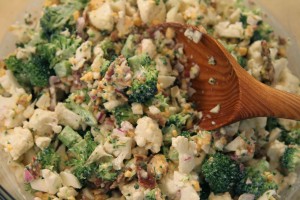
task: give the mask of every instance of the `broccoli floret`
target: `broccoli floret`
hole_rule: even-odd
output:
[[[37,158],[38,163],[40,163],[43,169],[48,169],[58,171],[59,169],[60,160],[61,160],[59,155],[57,154],[53,148],[49,147],[43,150],[38,153]]]
[[[134,77],[131,88],[130,88],[128,92],[127,92],[129,96],[129,101],[132,102],[144,103],[150,99],[154,97],[157,92],[157,84],[158,72],[155,67],[152,63],[152,61],[150,57],[144,54],[140,55],[134,56],[128,59],[128,63],[129,65],[132,69],[134,73]]]
[[[157,94],[151,99],[144,104],[149,107],[149,106],[153,105],[157,107],[161,110],[165,110],[168,106],[169,108],[169,102],[170,98],[168,97],[166,97],[160,93],[158,94]]]
[[[246,58],[242,56],[237,56],[237,60],[240,65],[244,68],[248,67],[247,66],[247,58]]]
[[[201,182],[200,183],[201,190],[200,193],[200,199],[203,200],[208,200],[208,198],[210,194],[211,191],[210,190],[209,184],[205,181]]]
[[[286,131],[283,131],[281,135],[281,140],[284,141],[285,144],[289,145],[293,144],[291,145],[300,145],[300,129],[295,129],[297,130],[288,131],[290,132]]]
[[[180,136],[183,136],[188,138],[197,134],[196,132],[188,131],[182,131],[180,134]]]
[[[277,190],[278,188],[277,184],[273,181],[268,178],[267,175],[271,173],[269,171],[268,173],[269,164],[265,161],[261,161],[254,166],[248,167],[246,168],[245,173],[242,179],[240,180],[235,189],[235,192],[239,195],[246,193],[253,194],[255,195],[255,199],[259,198],[262,195],[267,191],[270,190]]]
[[[75,30],[75,21],[73,15],[74,12],[83,8],[84,6],[85,5],[78,1],[73,1],[65,4],[66,5],[62,4],[56,6],[46,7],[44,14],[40,20],[40,24],[42,29],[42,32],[43,36],[49,39],[52,35],[60,32],[68,28],[71,32]]]
[[[261,22],[258,23],[258,27],[257,28],[254,32],[252,38],[251,36],[250,42],[252,43],[259,40],[264,40],[268,41],[270,40],[270,36],[273,31],[269,25],[261,21]]]
[[[285,169],[290,172],[294,172],[295,171],[298,166],[299,168],[300,162],[300,147],[298,146],[291,146],[287,147],[282,157],[281,158],[281,166]]]
[[[138,39],[136,35],[129,35],[121,51],[121,53],[124,57],[128,58],[132,56],[134,56],[135,51],[136,47],[136,43],[137,39]]]
[[[267,122],[266,127],[265,127],[267,131],[271,131],[276,128],[280,126],[277,119],[272,117],[268,117],[270,118],[267,118]]]
[[[212,192],[216,193],[220,193],[229,192],[233,190],[237,183],[240,179],[243,173],[240,168],[239,163],[233,160],[228,156],[224,154],[218,152],[213,155],[212,155],[206,160],[202,166],[202,172],[212,191]]]
[[[82,139],[82,137],[75,131],[70,127],[68,126],[66,126],[58,136],[58,138],[65,146],[69,148],[73,146],[76,143],[80,142]]]
[[[242,22],[243,26],[243,28],[246,28],[247,26],[247,15],[243,14],[240,15],[240,20],[238,21]]]
[[[190,114],[180,113],[172,115],[171,115],[166,123],[166,126],[170,126],[171,124],[175,125],[178,129],[182,130],[185,125],[187,121],[191,116]]]
[[[163,134],[163,138],[164,144],[171,144],[172,140],[172,137],[174,137],[174,135],[180,135],[181,131],[176,125],[172,124],[171,124],[167,126],[165,126],[162,130]]]
[[[116,108],[115,109],[113,112],[113,113],[118,125],[120,125],[123,121],[127,121],[131,123],[132,124],[136,124],[137,121],[140,117],[140,115],[133,114],[132,111],[131,107],[128,105],[124,105]]]
[[[80,115],[82,119],[86,124],[90,126],[94,126],[97,125],[97,121],[94,116],[92,112],[87,109],[86,109],[81,106],[70,100],[65,104],[66,107],[76,113],[76,114]]]
[[[102,66],[101,64],[100,73],[102,77],[104,77],[106,72],[108,69],[111,63],[110,61],[106,60],[104,60]]]
[[[156,190],[154,189],[152,190],[147,193],[146,194],[144,199],[147,200],[156,200]]]
[[[7,69],[11,70],[16,78],[19,84],[26,87],[31,85],[29,75],[26,71],[26,68],[24,67],[26,63],[23,61],[16,58],[16,56],[11,56],[5,60],[5,62]]]
[[[111,182],[115,180],[116,180],[117,176],[118,176],[118,172],[113,169],[113,167],[112,162],[103,162],[105,163],[100,163],[98,168],[97,171],[97,177],[101,178],[103,181],[107,181]]]
[[[104,39],[100,44],[100,46],[104,53],[104,58],[111,61],[114,60],[117,56],[115,49],[116,49],[114,43],[108,38]]]
[[[68,165],[72,167],[72,171],[82,184],[83,184],[87,183],[88,179],[94,174],[96,170],[96,166],[95,163],[87,165],[86,162],[87,160],[91,154],[95,149],[97,145],[98,144],[94,141],[92,136],[90,132],[87,132],[83,140],[75,144],[69,149],[68,153],[73,157],[68,163]]]

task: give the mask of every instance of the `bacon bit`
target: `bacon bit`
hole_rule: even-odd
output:
[[[100,111],[99,115],[97,119],[100,124],[103,123],[104,119],[105,119],[106,115],[105,111]]]
[[[186,158],[185,157],[184,161],[187,161],[191,159],[193,157],[190,156]]]
[[[275,73],[274,66],[273,66],[270,54],[270,50],[266,41],[262,41],[261,43],[262,49],[261,55],[263,58],[264,63],[263,65],[263,69],[262,69],[264,73],[262,73],[262,82],[267,84],[270,85],[274,81],[274,77]]]
[[[135,161],[137,173],[138,179],[139,184],[145,188],[154,189],[156,185],[156,181],[154,176],[151,172],[150,168],[147,167],[147,173],[144,168],[147,164],[147,157],[142,155],[135,155]],[[146,178],[145,176],[146,173]]]
[[[121,182],[125,182],[124,181],[125,178],[124,173],[120,173],[122,174],[119,174],[117,178],[112,184],[109,189],[114,189],[118,187]]]

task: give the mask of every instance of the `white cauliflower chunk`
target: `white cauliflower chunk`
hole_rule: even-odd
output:
[[[276,140],[270,144],[267,150],[267,155],[270,159],[270,165],[274,170],[279,164],[279,160],[282,156],[285,150],[286,146],[284,143],[277,140]]]
[[[211,200],[232,200],[231,195],[228,193],[230,192],[228,192],[221,194],[215,194],[212,192],[211,192],[208,199]]]
[[[56,107],[55,108],[55,112],[57,116],[58,120],[58,124],[64,125],[65,126],[69,126],[73,129],[76,130],[80,128],[81,119],[82,119],[79,115],[70,110],[65,107],[63,103],[58,103]]]
[[[242,38],[243,36],[244,31],[243,26],[241,22],[237,22],[231,25],[229,21],[223,21],[225,22],[220,22],[215,26],[215,30],[218,35],[222,37],[229,38]]]
[[[79,189],[82,187],[79,181],[75,175],[73,175],[70,171],[64,170],[66,171],[60,172],[60,176],[62,180],[63,185],[66,186],[70,186],[74,188]]]
[[[163,89],[164,87],[164,89],[169,87],[173,85],[176,79],[176,77],[170,76],[159,75],[158,78],[158,82]]]
[[[156,54],[156,47],[153,42],[152,39],[143,39],[141,43],[142,53],[148,54],[151,58],[154,58]]]
[[[50,96],[49,92],[44,92],[46,93],[43,93],[41,97],[40,97],[36,103],[36,106],[41,109],[46,110],[50,107]]]
[[[159,1],[158,6],[155,0],[137,0],[137,3],[140,15],[143,22],[144,23],[162,23],[165,21],[166,17],[166,9],[165,5],[163,1]]]
[[[139,147],[143,147],[147,149],[149,149],[154,153],[158,153],[162,144],[162,139],[163,139],[162,135],[162,131],[159,128],[159,124],[158,126],[157,122],[150,118],[145,116],[146,117],[140,118],[137,122],[137,126],[135,130],[135,137],[134,137],[136,142]]]
[[[5,73],[5,75],[0,76],[0,83],[4,90],[7,92],[11,94],[15,93],[16,90],[21,88],[13,74],[10,70],[6,70]],[[24,91],[23,88],[22,90]]]
[[[172,8],[168,11],[168,12],[166,16],[166,22],[171,22],[184,23],[184,19],[181,13],[177,11],[180,9],[178,7],[180,6],[176,6]]]
[[[101,158],[106,157],[111,157],[113,156],[105,152],[103,145],[99,144],[101,145],[98,145],[89,157],[86,163],[89,164],[94,163],[92,162],[99,161]]]
[[[166,57],[160,56],[156,56],[155,61],[156,65],[156,69],[159,71],[159,75],[170,75],[172,71],[172,68],[170,62]]]
[[[81,45],[76,51],[75,57],[70,58],[70,61],[73,66],[72,67],[73,70],[77,70],[83,67],[84,63],[91,58],[92,52],[92,43],[91,41],[87,41],[81,44]]]
[[[61,130],[61,126],[58,126],[58,121],[56,113],[54,112],[38,109],[36,109],[33,114],[29,121],[29,122],[26,126],[36,132],[38,135],[43,136],[50,136],[54,133],[59,133]]]
[[[145,189],[141,186],[140,186],[137,188],[134,186],[139,185],[138,182],[134,182],[134,181],[128,184],[122,185],[119,186],[121,192],[126,199],[127,200],[144,200],[144,193]]]
[[[163,193],[167,194],[171,199],[175,199],[186,200],[186,199],[193,200],[200,200],[198,193],[200,190],[198,179],[197,175],[193,173],[189,174],[184,174],[174,170],[174,174],[170,174],[162,179],[160,187]]]
[[[185,173],[187,174],[191,172],[195,166],[195,158],[194,156],[197,151],[196,148],[196,143],[193,141],[188,141],[188,138],[181,136],[179,136],[175,138],[172,138],[172,146],[178,151],[179,157],[179,164],[178,168],[180,173]]]
[[[133,114],[141,114],[142,116],[143,112],[143,108],[142,104],[138,103],[132,103],[131,107]]]
[[[95,27],[100,30],[112,31],[114,27],[114,13],[111,7],[109,2],[107,2],[103,4],[99,8],[88,13],[89,19],[91,24]]]
[[[58,174],[47,169],[44,169],[40,172],[42,172],[42,175],[43,179],[37,179],[29,183],[31,184],[32,189],[40,191],[49,193],[50,194],[55,194],[59,191],[58,190],[62,185],[62,181],[59,175]]]
[[[44,149],[46,148],[50,145],[51,141],[51,138],[47,137],[37,137],[36,136],[35,141],[36,147],[37,145],[40,149]]]
[[[278,193],[274,190],[269,190],[265,192],[262,196],[257,199],[260,200],[266,200],[275,199],[274,196],[275,195]]]
[[[34,144],[32,135],[30,131],[31,130],[29,130],[25,128],[17,127],[15,128],[7,131],[1,132],[0,137],[0,144],[4,146],[4,150],[8,152],[9,152],[13,159],[13,160],[17,160],[17,159],[31,148],[32,148]]]
[[[59,188],[59,190],[57,194],[57,196],[61,199],[75,199],[75,195],[76,197],[77,195],[78,194],[74,188],[70,187],[68,187],[64,186],[64,187]]]
[[[112,162],[113,164],[113,168],[116,170],[120,170],[123,166],[124,165],[123,163],[125,159],[130,159],[132,154],[131,152],[132,138],[128,137],[124,137],[123,132],[121,132],[117,129],[114,129],[110,139],[107,140],[104,145],[104,149],[107,153],[111,154],[116,157]]]

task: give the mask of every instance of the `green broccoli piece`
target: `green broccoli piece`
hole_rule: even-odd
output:
[[[246,28],[248,24],[247,23],[247,15],[243,14],[240,15],[240,20],[238,21],[242,22],[243,26],[243,28]]]
[[[48,147],[38,153],[37,158],[38,163],[40,163],[43,169],[46,169],[58,171],[59,170],[60,160],[61,160],[59,155],[57,154],[53,148],[49,147]]]
[[[200,192],[200,199],[203,200],[208,200],[208,198],[210,194],[211,191],[209,185],[206,181],[202,181],[204,182],[200,182],[201,191]]]
[[[298,146],[291,146],[287,147],[282,157],[281,158],[281,166],[285,169],[290,172],[293,172],[299,167],[300,163],[300,147]]]
[[[100,163],[96,173],[97,173],[97,177],[101,178],[103,181],[107,181],[111,182],[117,179],[118,173],[118,172],[113,169],[113,167],[112,162],[103,162],[105,163]]]
[[[242,175],[242,172],[238,163],[230,158],[230,157],[224,154],[217,152],[209,157],[203,164],[201,169],[206,181],[207,181],[213,193],[218,193],[231,192],[236,186],[237,183],[240,179]]]
[[[277,118],[269,117],[268,119],[267,117],[267,122],[266,127],[265,127],[267,131],[271,131],[276,128],[280,126],[278,122]]]
[[[101,64],[100,73],[102,77],[104,77],[106,73],[106,72],[108,69],[111,63],[110,61],[106,60],[104,60],[102,66]]]
[[[131,67],[134,73],[134,78],[131,87],[127,93],[129,96],[129,102],[133,102],[144,103],[153,97],[154,97],[157,92],[157,84],[158,72],[153,64],[151,58],[147,55],[143,54],[141,55],[137,55],[129,58],[128,61],[129,66]]]
[[[247,66],[247,58],[246,58],[242,56],[237,56],[237,60],[240,65],[245,69]]]
[[[132,111],[131,107],[127,104],[125,105],[123,105],[116,108],[115,109],[113,112],[113,113],[118,125],[120,125],[123,121],[127,121],[131,123],[132,124],[136,124],[137,121],[140,117],[140,115],[133,114]]]
[[[104,53],[104,58],[111,61],[115,59],[117,56],[115,49],[115,44],[108,38],[107,38],[102,41],[101,40],[100,46]]]
[[[80,142],[82,139],[82,137],[75,131],[70,127],[68,126],[66,126],[58,136],[58,138],[65,146],[69,148],[73,146],[76,143]]]
[[[171,144],[172,140],[172,137],[174,137],[174,135],[180,135],[181,131],[176,125],[172,124],[169,125],[164,127],[163,128],[162,130],[163,134],[163,138],[164,144]]]
[[[259,40],[264,40],[268,41],[270,40],[270,36],[273,31],[269,25],[261,21],[261,22],[258,23],[258,27],[257,28],[254,32],[252,38],[251,36],[250,42],[252,43]]]
[[[72,110],[72,111],[81,116],[82,119],[86,124],[90,126],[94,126],[97,125],[97,121],[94,116],[92,112],[86,109],[81,106],[70,100],[64,105],[69,109]]]
[[[135,52],[137,39],[138,39],[136,35],[129,35],[121,51],[121,53],[124,57],[128,58],[134,56]]]
[[[183,131],[178,135],[183,136],[188,138],[197,134],[196,132],[188,131]]]
[[[149,107],[149,106],[153,105],[159,108],[160,110],[164,110],[169,107],[169,103],[170,99],[169,97],[166,97],[160,93],[158,94],[157,94],[151,99],[144,104]]]
[[[191,116],[190,114],[180,113],[172,115],[171,115],[167,121],[166,124],[166,126],[170,126],[171,124],[175,125],[178,129],[182,130],[184,127],[187,121]]]
[[[68,163],[68,165],[72,167],[72,171],[82,184],[86,184],[87,183],[89,178],[95,174],[97,168],[95,163],[87,165],[86,162],[89,157],[95,149],[97,145],[98,144],[94,141],[92,136],[90,132],[87,132],[85,136],[84,135],[84,139],[73,145],[68,151],[69,155],[73,157]]]
[[[144,199],[147,200],[156,200],[156,190],[154,189],[152,190],[147,193],[146,194]]]
[[[66,5],[62,4],[56,6],[46,7],[44,14],[40,20],[40,24],[42,29],[42,34],[44,37],[49,39],[51,36],[64,30],[67,29],[72,32],[76,29],[75,25],[76,25],[73,15],[74,12],[83,8],[84,6],[83,4],[77,1],[73,1],[65,4]]]
[[[61,78],[66,76],[71,75],[72,69],[71,71],[71,66],[72,66],[70,62],[66,60],[62,61],[56,64],[55,65],[53,68],[55,72],[56,75]]]
[[[287,131],[283,131],[281,135],[281,140],[284,141],[285,144],[290,145],[300,145],[300,129],[296,129],[296,130],[289,131],[289,132]]]
[[[254,194],[256,199],[263,195],[266,191],[271,190],[277,190],[278,188],[277,184],[273,181],[269,179],[266,175],[270,173],[271,172],[268,172],[269,168],[269,164],[266,160],[262,160],[254,166],[248,167],[245,169],[245,173],[243,177],[236,186],[235,191],[238,195],[244,194],[245,193]]]
[[[4,61],[7,68],[8,69],[13,73],[15,77],[19,84],[26,87],[31,85],[29,75],[26,71],[25,64],[26,64],[25,61],[20,60],[15,57],[17,56],[11,56]]]

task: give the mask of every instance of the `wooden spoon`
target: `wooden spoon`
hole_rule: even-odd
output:
[[[192,96],[191,100],[195,102],[199,111],[202,111],[203,116],[199,125],[203,130],[213,130],[240,120],[256,117],[275,117],[300,120],[300,96],[292,94],[272,88],[258,81],[246,72],[226,49],[216,40],[207,34],[203,33],[199,42],[195,42],[183,33],[188,29],[195,31],[200,31],[196,27],[174,23],[165,23],[153,27],[150,31],[161,30],[165,30],[170,27],[175,31],[177,43],[182,43],[184,46],[184,51],[188,58],[188,67],[197,64],[200,68],[200,74],[192,83],[196,93]]]

